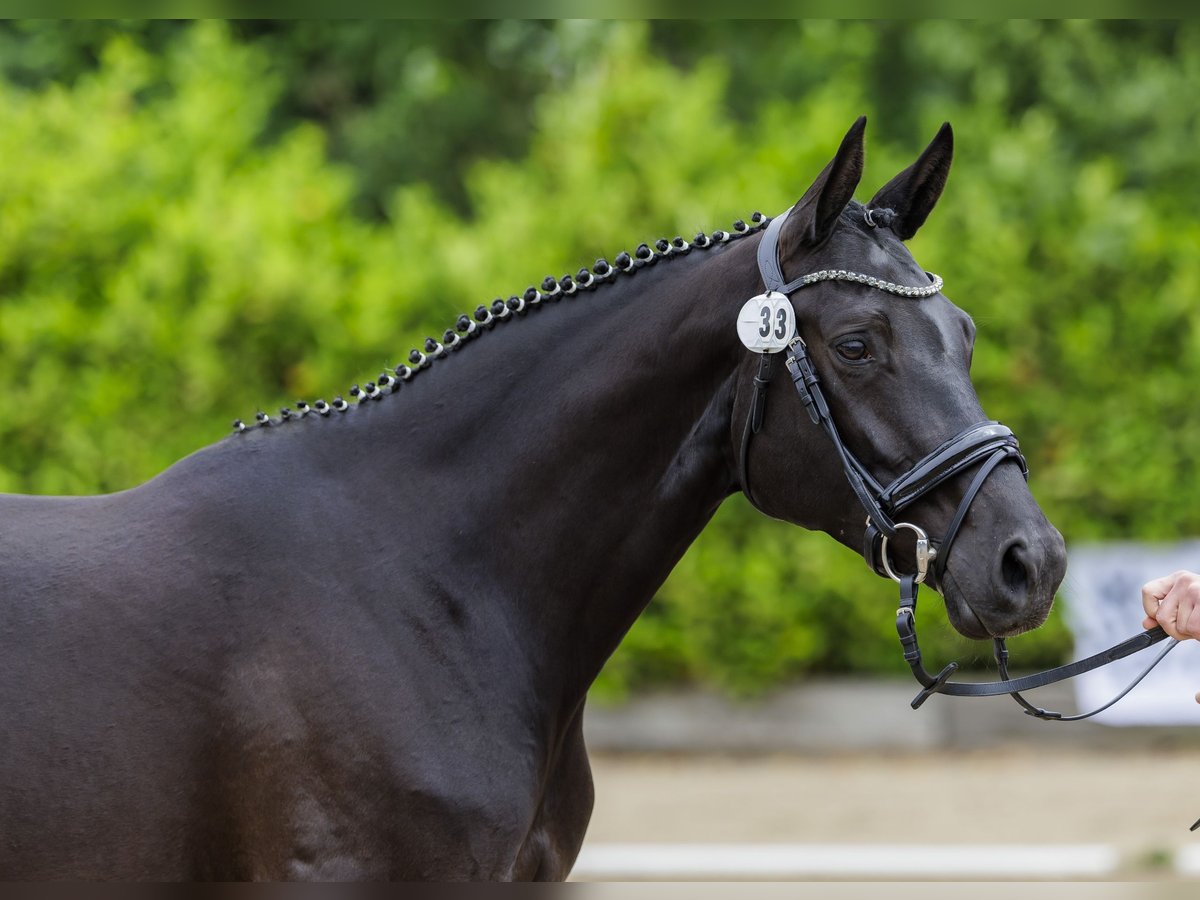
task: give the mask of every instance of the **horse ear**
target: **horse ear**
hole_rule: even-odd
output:
[[[863,137],[867,117],[861,116],[853,124],[843,139],[835,156],[791,210],[780,238],[781,254],[785,257],[801,246],[815,247],[825,242],[831,234],[841,213],[850,201],[861,178],[863,167]]]
[[[946,122],[917,160],[880,189],[869,204],[870,208],[890,208],[897,214],[890,225],[893,231],[902,241],[911,238],[923,224],[939,198],[946,183],[953,155],[953,134],[950,124]]]

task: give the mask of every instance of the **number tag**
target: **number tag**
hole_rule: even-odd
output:
[[[750,299],[742,308],[738,316],[737,327],[739,338],[749,350],[759,353],[777,353],[784,349],[796,334],[796,327],[794,310],[788,297],[781,293],[769,292]]]

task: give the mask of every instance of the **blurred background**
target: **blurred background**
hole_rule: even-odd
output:
[[[652,238],[725,228],[756,210],[775,215],[799,198],[858,114],[869,116],[864,198],[912,160],[946,119],[956,130],[956,164],[939,208],[911,246],[921,265],[946,277],[946,291],[979,325],[972,373],[986,412],[1014,428],[1030,461],[1032,490],[1069,543],[1113,539],[1162,542],[1200,534],[1200,156],[1200,23],[1104,21],[731,22],[529,21],[399,22],[86,22],[0,23],[0,378],[7,400],[0,422],[0,491],[81,494],[129,488],[227,432],[232,419],[344,390],[449,326],[457,313]],[[619,751],[681,748],[618,737],[663,692],[700,718],[758,714],[763,740],[714,745],[719,753],[812,753],[795,764],[818,786],[856,783],[830,766],[838,741],[772,743],[770,718],[808,710],[818,733],[856,706],[787,706],[795,684],[868,685],[863,696],[884,697],[905,667],[894,643],[892,590],[830,539],[766,520],[737,496],[726,503],[614,656],[593,691],[599,747],[597,823],[606,835],[605,779],[619,771],[646,824],[644,771],[699,783],[677,756],[630,762]],[[851,740],[867,767],[948,744],[969,754],[1041,740],[1021,730],[993,734],[981,718],[936,732],[884,726],[894,740]],[[1026,667],[1061,664],[1072,652],[1060,605],[1046,626],[1012,644]],[[922,640],[927,656],[983,664],[991,649],[957,640],[934,602],[926,602]],[[1128,755],[1128,773],[1154,769],[1162,743],[1112,746],[1089,730],[1077,742]],[[1184,753],[1170,783],[1200,811],[1193,754]],[[1018,750],[1011,783],[1045,770]],[[1156,837],[1134,845],[1149,872],[1160,849]],[[998,761],[965,768],[995,788]],[[886,805],[888,796],[849,789],[840,798]],[[996,740],[953,743],[954,727]],[[866,813],[848,815],[847,836],[868,826]],[[783,797],[769,778],[758,806]],[[738,789],[711,804],[728,816]],[[678,810],[670,822],[699,822],[699,811]]]

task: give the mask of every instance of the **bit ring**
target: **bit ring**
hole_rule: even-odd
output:
[[[910,523],[896,523],[895,527],[897,531],[906,530],[913,532],[916,537],[916,552],[917,571],[915,575],[915,582],[919,584],[924,582],[927,576],[930,562],[937,557],[937,549],[931,546],[927,533],[918,526]],[[889,540],[888,535],[882,535],[880,546],[881,563],[887,575],[898,584],[902,578],[893,570],[889,560],[888,550]]]

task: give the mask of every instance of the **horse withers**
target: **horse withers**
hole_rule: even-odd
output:
[[[0,496],[0,875],[10,878],[231,879],[563,879],[570,871],[590,818],[593,791],[580,725],[587,687],[676,563],[725,498],[744,488],[766,513],[861,548],[865,517],[836,454],[785,377],[763,387],[767,410],[744,462],[739,457],[760,359],[739,342],[735,320],[745,300],[764,291],[756,256],[767,219],[758,217],[727,232],[657,242],[479,309],[346,402],[318,402],[253,422],[132,490],[95,497]],[[848,447],[881,482],[895,478],[949,437],[983,418],[968,372],[974,330],[970,318],[942,295],[901,296],[848,280],[826,280],[792,296],[790,308]],[[852,199],[863,164],[861,119],[781,226],[777,259],[787,277],[822,270],[851,270],[898,286],[929,283],[904,246],[939,198],[952,157],[949,128],[865,207]],[[938,579],[954,627],[972,637],[1012,635],[1043,622],[1064,569],[1063,543],[1031,497],[1018,466],[1003,464],[986,479]],[[966,472],[914,504],[908,515],[936,534],[953,517]]]

